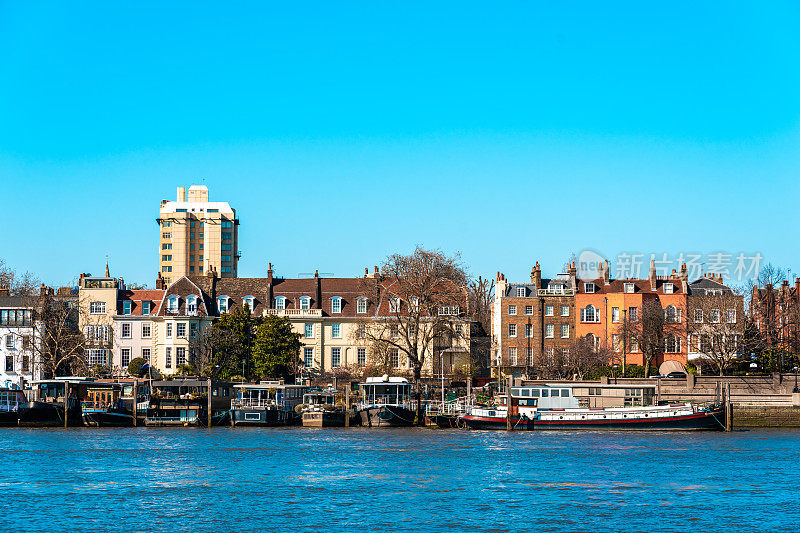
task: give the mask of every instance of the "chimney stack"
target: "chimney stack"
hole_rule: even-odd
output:
[[[318,273],[318,270],[315,270],[314,278],[315,280],[315,304],[317,309],[322,309],[322,297],[321,284],[321,280]]]
[[[537,260],[534,266],[531,273],[531,283],[535,284],[537,290],[541,288],[541,269],[539,264]]]
[[[609,267],[608,260],[604,260],[603,267],[603,280],[604,284],[609,284],[610,282],[610,271]]]
[[[177,202],[186,202],[186,191],[185,187],[177,187]]]
[[[0,290],[0,297],[5,298],[9,297],[10,296],[10,292],[8,287],[1,287]]]
[[[273,308],[274,295],[273,292],[273,284],[274,274],[271,262],[268,264],[267,277],[266,298],[267,302],[266,308]]]
[[[650,262],[649,275],[649,279],[652,292],[657,290],[657,282],[655,262],[652,258]]]

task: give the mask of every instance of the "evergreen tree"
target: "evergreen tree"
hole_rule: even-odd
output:
[[[255,375],[264,378],[268,377],[278,379],[283,378],[288,382],[294,379],[299,362],[299,356],[301,347],[300,334],[293,331],[290,320],[286,317],[280,317],[273,315],[266,316],[258,327],[252,352]]]
[[[194,363],[195,370],[202,375],[228,380],[235,376],[241,376],[244,371],[244,379],[250,379],[254,376],[253,367],[253,357],[252,353],[256,328],[261,321],[260,317],[254,317],[247,306],[233,307],[228,313],[223,313],[217,321],[207,331],[204,338],[202,354]]]

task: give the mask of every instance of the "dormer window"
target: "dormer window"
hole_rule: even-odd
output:
[[[179,303],[179,297],[176,295],[170,295],[167,300],[167,308],[168,312],[174,313],[178,313]]]
[[[331,312],[334,313],[341,313],[342,305],[342,298],[337,296],[331,298]]]
[[[392,297],[389,301],[389,312],[396,313],[400,311],[400,299],[396,297]]]
[[[284,310],[286,307],[286,298],[283,296],[279,296],[274,299],[274,308],[280,310]]]
[[[187,315],[195,315],[197,312],[197,297],[192,295],[187,297],[187,304],[186,302],[187,310]]]
[[[243,305],[248,308],[251,313],[254,311],[255,301],[254,297],[252,296],[245,296],[243,299]]]
[[[132,312],[132,304],[133,302],[129,300],[125,300],[127,301],[123,301],[122,312],[123,315],[130,315]]]
[[[367,298],[363,297],[359,297],[357,301],[357,313],[362,314],[366,313],[367,311]]]
[[[671,283],[665,283],[663,286],[663,290],[664,294],[673,294],[674,292],[674,285]]]
[[[303,310],[309,310],[310,306],[311,298],[307,296],[304,296],[300,298],[300,309]]]
[[[227,296],[219,296],[217,300],[218,309],[220,313],[227,313],[229,310],[229,302],[230,298]]]
[[[596,289],[596,287],[594,283],[585,283],[585,293],[589,294],[594,293],[595,293]]]
[[[143,301],[141,302],[142,308],[142,315],[149,315],[151,312],[151,302],[149,301]]]
[[[634,283],[625,283],[624,282],[623,287],[625,293],[634,293],[634,289],[635,287]]]
[[[518,287],[516,296],[519,297],[525,297],[526,295],[526,291],[525,287]]]

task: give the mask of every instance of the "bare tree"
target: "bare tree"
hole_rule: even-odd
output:
[[[608,362],[613,360],[614,354],[605,346],[597,346],[584,337],[579,337],[574,343],[570,349],[569,365],[572,371],[577,375],[579,379],[583,379],[584,374],[592,369],[606,365]]]
[[[682,324],[683,309],[673,308],[667,312],[661,305],[658,299],[653,298],[644,300],[638,316],[631,316],[627,314],[617,327],[617,333],[623,345],[623,351],[629,353],[636,351],[641,351],[643,359],[645,378],[650,376],[650,366],[655,358],[665,352],[680,351],[680,345],[685,329]]]
[[[417,247],[411,255],[396,254],[389,256],[382,266],[379,279],[365,278],[366,289],[371,291],[370,284],[375,288],[375,311],[372,317],[361,319],[357,325],[357,336],[371,348],[373,363],[387,363],[389,367],[398,367],[406,359],[416,385],[417,421],[422,424],[420,377],[427,358],[432,357],[441,350],[450,346],[462,335],[455,326],[453,319],[463,313],[468,294],[468,278],[458,255],[451,257],[438,250],[427,250]]]
[[[726,292],[722,294],[693,295],[688,298],[689,302],[688,316],[686,318],[687,330],[690,341],[690,350],[702,354],[702,358],[716,369],[721,377],[738,355],[742,346],[745,316],[743,310],[743,300],[741,295]]]
[[[36,276],[30,272],[26,272],[19,274],[7,265],[4,259],[0,258],[0,288],[8,288],[10,296],[29,297],[33,297],[39,293],[40,282]]]
[[[85,357],[86,338],[79,329],[79,310],[67,300],[56,298],[48,291],[38,299],[30,297],[31,307],[37,307],[32,338],[28,341],[33,355],[33,364],[44,378],[51,378],[61,375],[78,375],[89,371]]]
[[[494,280],[480,277],[470,282],[468,287],[469,303],[470,312],[476,321],[480,323],[484,331],[491,331],[491,309],[494,298]]]

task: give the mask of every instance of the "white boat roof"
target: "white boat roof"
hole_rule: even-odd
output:
[[[366,384],[405,384],[409,383],[407,379],[402,377],[390,377],[387,375],[376,377],[366,377]]]
[[[291,384],[289,385],[278,382],[261,382],[257,384],[247,383],[236,384],[232,387],[242,389],[251,389],[260,390],[280,388],[306,388],[306,385],[301,385]]]

